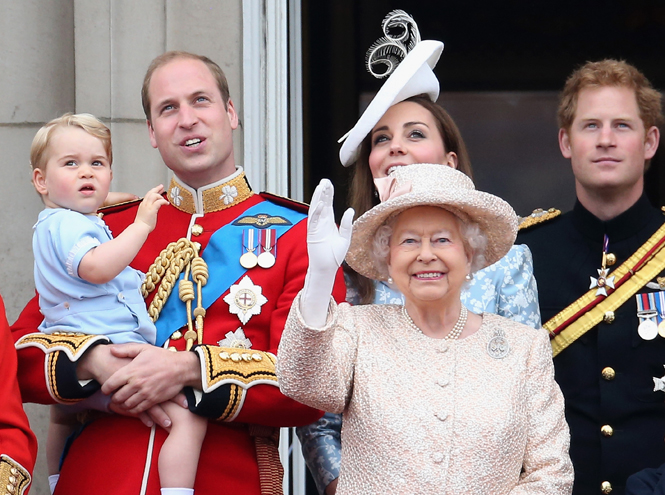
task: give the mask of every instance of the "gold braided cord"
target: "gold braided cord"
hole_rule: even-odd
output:
[[[185,238],[181,238],[177,241],[170,243],[160,254],[149,268],[141,288],[141,293],[145,299],[159,284],[158,291],[148,308],[148,312],[153,322],[157,321],[163,307],[171,293],[175,284],[183,270],[185,271],[184,278],[180,281],[178,290],[180,299],[186,304],[188,331],[184,334],[187,341],[187,350],[191,349],[195,338],[200,345],[203,337],[203,319],[206,310],[202,307],[202,287],[207,283],[208,277],[207,263],[199,256],[199,245]],[[196,320],[196,333],[193,329],[192,314],[192,301],[197,298],[197,306],[194,312]],[[195,282],[197,286],[196,295],[193,286]],[[188,280],[191,272],[192,280]]]

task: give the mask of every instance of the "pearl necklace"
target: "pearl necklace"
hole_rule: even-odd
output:
[[[457,340],[461,334],[466,324],[468,315],[468,311],[466,307],[462,303],[460,314],[457,321],[452,329],[442,340]],[[407,322],[412,328],[421,333],[423,333],[421,329],[414,323],[412,319],[409,315],[407,311],[404,305],[402,311]]]

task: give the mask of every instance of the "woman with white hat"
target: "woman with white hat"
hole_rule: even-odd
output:
[[[393,11],[383,20],[383,30],[386,36],[374,43],[367,53],[367,69],[378,78],[390,75],[352,129],[344,137],[340,152],[340,162],[346,167],[355,166],[350,194],[350,204],[359,216],[379,202],[374,183],[375,179],[385,177],[391,168],[412,163],[431,163],[451,166],[471,177],[472,173],[470,161],[461,135],[451,116],[436,103],[439,93],[439,82],[433,71],[443,51],[443,43],[435,40],[421,40],[415,21],[403,11]],[[496,313],[537,328],[541,325],[539,308],[531,254],[526,244],[512,247],[505,257],[481,272],[468,285],[462,295],[462,300],[470,311]],[[393,285],[379,282],[370,283],[359,277],[351,279],[358,292],[353,303],[379,303],[402,298]],[[388,67],[384,72],[378,72],[380,67]]]
[[[572,490],[573,471],[568,454],[569,438],[562,395],[554,379],[548,334],[493,314],[468,312],[460,300],[462,288],[472,273],[500,259],[510,248],[516,236],[517,218],[511,207],[498,197],[476,191],[470,178],[452,168],[423,164],[399,167],[391,171],[383,202],[363,215],[350,227],[353,210],[347,210],[337,231],[332,210],[332,185],[324,180],[315,191],[308,226],[309,270],[302,293],[294,301],[279,349],[277,369],[281,392],[312,407],[344,414],[342,465],[337,494],[373,493],[566,494]],[[405,297],[405,305],[336,305],[330,297],[335,272],[346,254],[347,264],[366,277],[385,281],[390,277]]]
[[[386,36],[372,45],[367,54],[368,70],[377,77],[389,77],[351,131],[343,138],[344,142],[340,150],[340,160],[344,166],[354,166],[349,202],[359,216],[380,202],[378,187],[374,182],[383,180],[391,169],[411,163],[432,163],[448,165],[471,177],[473,172],[462,136],[450,115],[436,103],[440,86],[433,70],[443,50],[443,43],[432,40],[421,41],[416,24],[404,11],[393,11],[384,19],[383,29]],[[478,272],[462,289],[461,300],[470,311],[477,313],[496,313],[536,328],[541,326],[540,313],[531,255],[527,245],[513,246],[502,259]],[[328,413],[316,423],[297,429],[303,448],[303,453],[320,493],[334,494],[341,456],[340,434],[342,419],[340,415]],[[354,304],[374,304],[404,303],[404,297],[391,280],[371,280],[345,267],[347,278],[347,299]],[[378,73],[379,67],[389,67],[385,72]]]

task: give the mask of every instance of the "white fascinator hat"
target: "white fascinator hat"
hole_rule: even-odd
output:
[[[388,78],[355,125],[339,142],[343,142],[339,154],[341,162],[346,168],[357,160],[361,144],[364,139],[390,107],[413,96],[426,94],[435,102],[439,94],[439,83],[433,71],[445,46],[442,42],[433,40],[420,41],[420,35],[416,24],[412,17],[402,10],[396,10],[389,13],[383,21],[382,26],[385,36],[376,41],[367,52],[366,61],[368,71],[378,78],[389,76]],[[377,72],[376,67],[388,67],[384,72]]]

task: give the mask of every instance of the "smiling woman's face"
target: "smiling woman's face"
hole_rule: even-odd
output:
[[[388,266],[389,273],[398,289],[403,293],[407,301],[419,305],[452,303],[459,300],[461,288],[470,269],[471,261],[465,250],[458,222],[455,216],[446,210],[432,206],[417,206],[404,211],[397,217],[390,240]]]
[[[392,106],[388,110],[379,121],[371,132],[371,151],[369,157],[369,166],[374,178],[385,177],[392,167],[418,163],[445,164],[456,168],[457,158],[454,152],[447,153],[435,119],[428,109],[414,102],[405,101]]]

